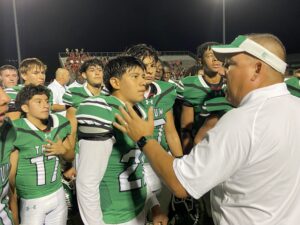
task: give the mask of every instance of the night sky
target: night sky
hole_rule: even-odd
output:
[[[173,51],[186,50],[194,52],[197,45],[207,41],[215,41],[222,42],[222,0],[216,0],[84,0],[16,0],[21,52],[22,58],[29,57],[38,57],[48,65],[47,77],[51,77],[58,65],[58,52],[64,52],[65,48],[78,49],[84,48],[85,51],[98,52],[106,51],[110,52],[123,50],[130,45],[143,42],[150,44],[158,50]],[[299,36],[300,18],[300,0],[226,0],[226,42],[230,42],[239,34],[267,32],[277,35],[285,44],[288,53],[300,53],[300,40]],[[0,0],[0,65],[7,64],[17,59],[17,55],[13,15],[12,0]]]

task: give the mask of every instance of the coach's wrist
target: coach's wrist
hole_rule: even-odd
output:
[[[152,136],[143,136],[139,138],[136,143],[137,143],[137,146],[142,150],[148,142],[150,140],[155,138]]]

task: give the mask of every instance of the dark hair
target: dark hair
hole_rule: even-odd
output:
[[[92,58],[94,59],[90,59],[84,62],[81,66],[79,72],[81,73],[86,72],[89,67],[91,66],[95,66],[97,65],[103,68],[104,66],[103,62],[100,60],[96,58]]]
[[[121,78],[129,69],[132,69],[136,67],[140,67],[142,70],[146,70],[145,66],[140,59],[130,56],[119,56],[110,60],[109,60],[104,69],[104,76],[103,78],[105,86],[110,92],[111,93],[113,92],[113,88],[110,83],[110,79],[113,77]]]
[[[14,71],[18,72],[17,68],[11,65],[4,65],[0,67],[0,73],[5,70],[16,70]]]
[[[171,69],[171,67],[169,63],[170,62],[165,61],[161,61],[162,65],[162,67],[167,67]]]
[[[17,110],[23,112],[21,108],[21,106],[27,103],[33,96],[37,95],[41,95],[45,94],[48,98],[49,100],[50,96],[50,90],[44,86],[40,85],[36,86],[32,85],[27,85],[29,86],[26,86],[19,91],[16,97],[15,105]]]
[[[198,71],[203,68],[202,67],[200,64],[196,64],[188,68],[185,72],[184,77],[189,76],[191,76],[198,75]]]
[[[153,57],[156,63],[158,60],[158,54],[157,52],[152,46],[144,44],[137,44],[127,49],[125,52],[128,55],[133,56],[140,59],[140,60],[144,60],[147,57]]]
[[[294,69],[294,74],[299,73],[300,73],[300,68],[299,68],[295,70]]]
[[[202,59],[204,54],[206,50],[210,50],[211,48],[211,46],[215,45],[219,45],[219,43],[215,42],[206,42],[202,44],[197,47],[197,56],[202,63]]]

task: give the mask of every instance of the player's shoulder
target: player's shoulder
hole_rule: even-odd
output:
[[[23,85],[18,85],[8,88],[6,88],[4,89],[7,94],[12,93],[17,93],[25,86]]]
[[[26,125],[25,118],[18,118],[20,119],[13,120],[12,123],[15,128],[20,128],[25,126]]]
[[[299,83],[300,79],[297,77],[292,77],[290,78],[289,78],[286,80],[285,81],[286,84],[292,84]]]
[[[185,77],[182,79],[181,80],[181,81],[184,85],[189,84],[199,83],[199,79],[203,78],[202,77],[201,75],[196,75],[194,76],[189,76]]]
[[[152,83],[155,87],[157,90],[156,96],[157,95],[165,95],[163,96],[170,94],[175,94],[176,96],[176,85],[174,85],[171,83],[163,81],[156,81]]]
[[[170,83],[171,82],[161,81],[159,80],[152,83],[156,84],[163,89],[175,88],[174,84]]]
[[[12,131],[10,130],[15,130],[15,128],[13,124],[12,120],[9,120],[11,119],[7,117],[7,118],[4,119],[4,123],[3,124],[0,128],[1,133],[3,132],[7,132],[5,133]]]
[[[83,86],[81,87],[72,87],[67,89],[66,92],[72,94],[81,94],[85,92],[85,90]]]
[[[51,117],[54,122],[55,127],[65,124],[69,124],[69,120],[65,117],[59,114],[50,114]]]

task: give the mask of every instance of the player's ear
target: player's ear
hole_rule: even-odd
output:
[[[86,80],[87,78],[86,73],[84,72],[80,75]]]
[[[28,113],[29,109],[27,104],[23,104],[21,107],[21,109],[23,112]]]
[[[119,90],[120,88],[120,80],[116,77],[111,77],[110,79],[110,83],[113,89],[115,90]]]

